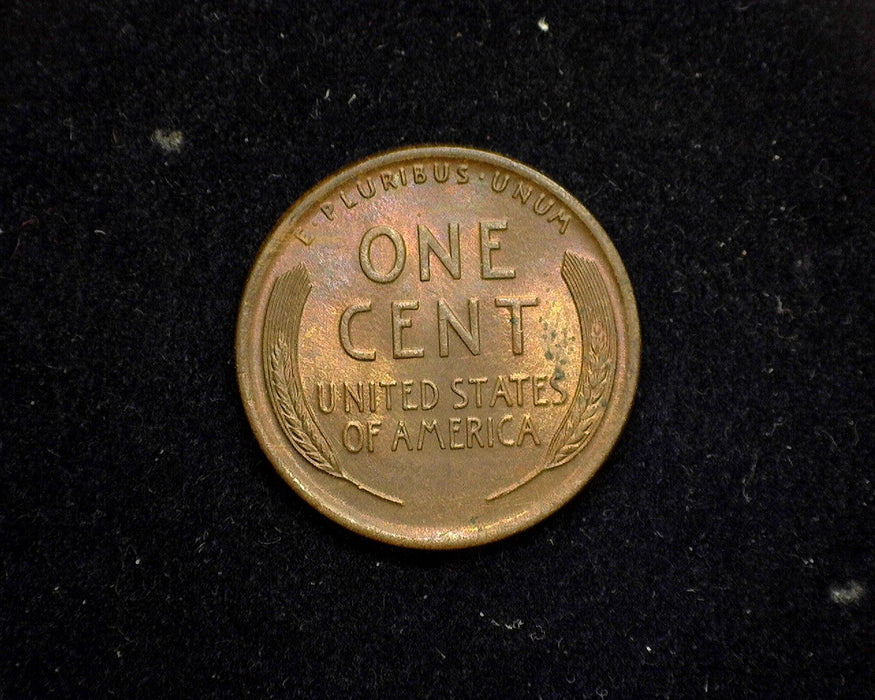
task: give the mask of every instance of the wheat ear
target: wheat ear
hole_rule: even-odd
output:
[[[265,317],[262,353],[269,393],[278,421],[285,435],[301,456],[316,468],[352,484],[361,490],[392,503],[404,505],[400,499],[371,488],[343,472],[330,445],[318,425],[304,395],[298,367],[297,349],[303,309],[312,287],[306,268],[301,264],[278,278],[271,293]]]
[[[568,411],[550,442],[545,461],[513,484],[486,497],[491,501],[513,492],[546,471],[562,466],[579,454],[593,437],[606,409],[613,383],[617,340],[615,322],[609,303],[606,286],[595,263],[567,251],[564,256],[561,272],[577,309],[583,342],[581,369],[577,389]]]

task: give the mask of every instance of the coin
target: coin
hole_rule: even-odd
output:
[[[458,548],[494,541],[533,525],[567,502],[586,484],[610,453],[630,412],[639,372],[640,332],[632,287],[617,251],[593,216],[568,192],[542,174],[514,160],[486,151],[447,146],[420,146],[380,154],[346,167],[311,190],[282,215],[259,252],[245,287],[238,318],[235,356],[242,399],[256,437],[275,468],[292,488],[325,515],[363,535],[394,544],[418,548]]]

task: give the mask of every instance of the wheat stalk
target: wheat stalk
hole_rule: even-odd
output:
[[[371,488],[343,472],[330,445],[317,424],[302,391],[297,359],[297,346],[303,309],[311,288],[308,274],[303,265],[299,265],[276,280],[268,303],[263,340],[263,354],[270,397],[279,423],[285,435],[303,458],[316,468],[343,480],[374,496],[399,505],[404,505],[400,499]]]
[[[555,435],[548,453],[554,455],[544,469],[555,468],[568,462],[582,450],[594,434],[594,428],[598,425],[608,403],[603,400],[609,384],[612,361],[607,352],[607,343],[604,332],[599,323],[593,329],[589,351],[581,376],[580,387],[575,402],[574,410],[570,412],[563,428]]]
[[[596,264],[566,251],[561,271],[577,310],[583,340],[581,371],[575,396],[567,413],[552,439],[547,451],[547,459],[519,480],[487,497],[491,501],[511,493],[543,473],[566,464],[579,454],[591,440],[605,412],[613,383],[615,359],[616,333],[613,316],[607,300],[607,290]],[[587,323],[589,315],[593,317],[592,323]]]
[[[281,425],[286,435],[302,456],[314,466],[335,476],[344,476],[337,465],[332,450],[316,427],[307,409],[295,374],[289,366],[289,348],[285,336],[281,334],[274,345],[270,360],[270,376]]]

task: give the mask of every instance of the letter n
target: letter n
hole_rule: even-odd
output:
[[[479,300],[471,297],[468,301],[469,323],[467,329],[443,299],[438,299],[439,353],[441,357],[447,357],[449,353],[448,329],[450,325],[472,355],[480,355],[479,312]]]

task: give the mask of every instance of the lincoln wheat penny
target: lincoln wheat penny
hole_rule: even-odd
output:
[[[617,252],[598,222],[568,192],[537,171],[497,154],[457,147],[413,147],[378,155],[347,167],[308,192],[281,217],[258,254],[242,296],[236,340],[237,371],[245,409],[261,446],[284,480],[307,501],[329,517],[363,535],[399,545],[423,548],[457,548],[493,541],[532,526],[572,498],[601,466],[615,443],[630,411],[639,370],[640,336],[633,290]]]

